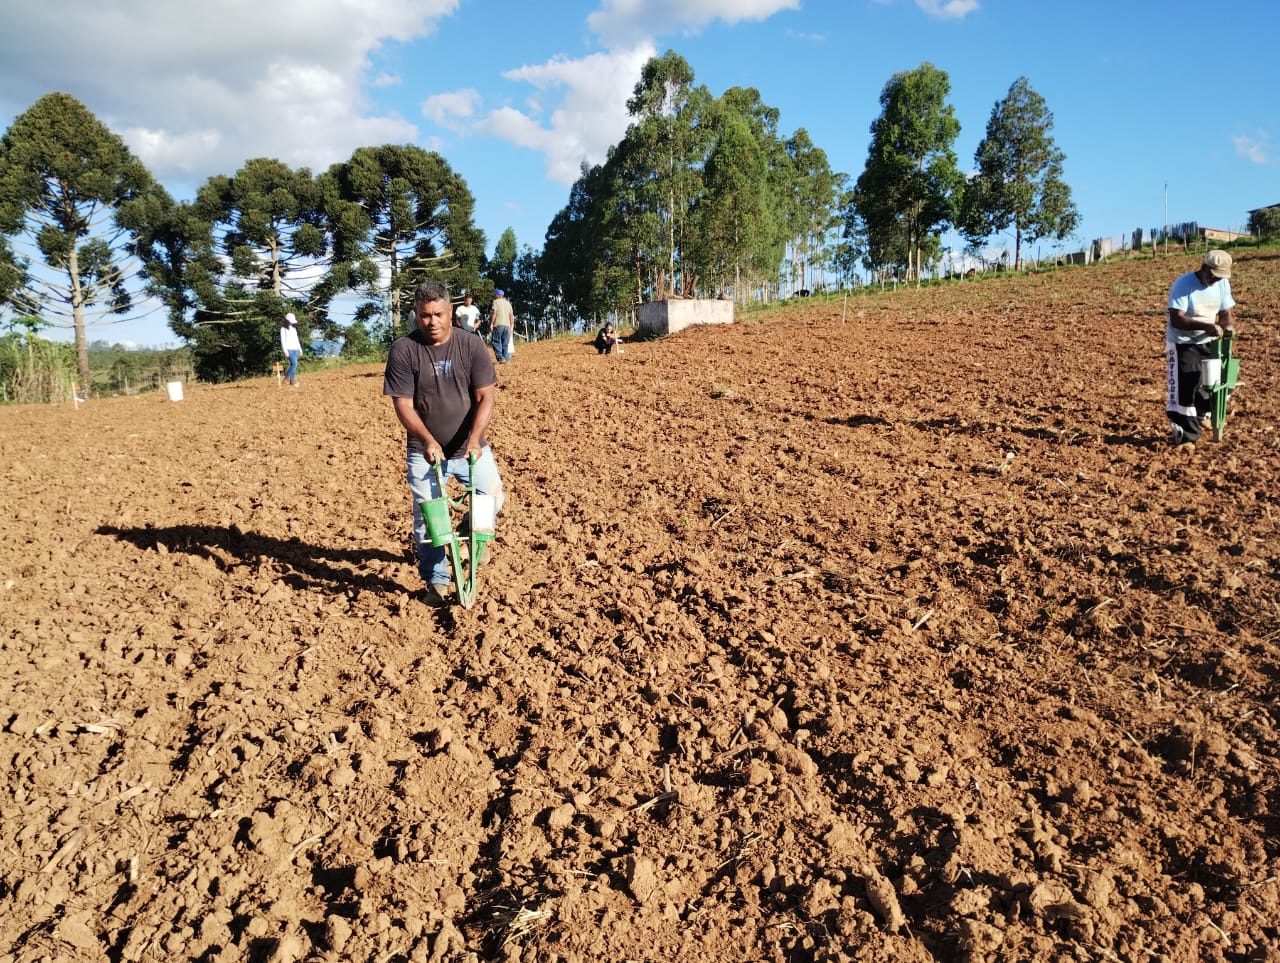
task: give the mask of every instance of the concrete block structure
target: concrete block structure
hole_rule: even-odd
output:
[[[734,301],[719,299],[669,299],[642,303],[637,310],[637,326],[640,332],[648,336],[660,336],[673,333],[696,324],[728,324],[734,321]]]

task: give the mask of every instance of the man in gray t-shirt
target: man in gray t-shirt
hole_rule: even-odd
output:
[[[514,352],[514,314],[510,301],[505,298],[503,289],[496,289],[491,310],[491,337],[496,359],[500,364],[509,362]]]
[[[449,294],[442,284],[426,281],[415,290],[414,307],[417,329],[393,342],[384,373],[383,395],[391,396],[396,416],[407,432],[407,479],[412,495],[414,541],[420,570],[435,599],[443,600],[451,596],[449,567],[444,547],[432,547],[421,512],[422,502],[441,496],[433,465],[441,463],[445,474],[469,484],[469,455],[476,455],[475,486],[478,493],[493,495],[499,512],[503,501],[502,486],[493,454],[485,435],[493,410],[497,372],[481,337],[452,325]]]

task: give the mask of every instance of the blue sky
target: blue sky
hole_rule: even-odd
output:
[[[863,165],[880,92],[891,75],[929,61],[949,73],[952,103],[962,127],[955,150],[967,171],[993,106],[1023,74],[1053,112],[1067,179],[1081,215],[1080,240],[1162,224],[1166,181],[1169,221],[1239,229],[1251,208],[1280,202],[1280,86],[1273,72],[1280,8],[1271,0],[1206,4],[1141,0],[1066,3],[1007,0],[482,0],[206,0],[194,8],[166,0],[13,0],[0,13],[0,123],[4,124],[52,89],[72,93],[124,138],[175,196],[188,197],[210,174],[231,174],[249,157],[270,156],[320,171],[365,143],[412,142],[439,151],[470,186],[490,251],[505,227],[513,228],[520,244],[538,248],[582,161],[598,162],[626,128],[625,102],[647,57],[673,48],[691,64],[698,82],[718,95],[731,86],[754,86],[779,113],[784,134],[803,126],[836,169],[856,178]],[[144,318],[92,326],[89,337],[149,344],[174,342],[161,311]]]

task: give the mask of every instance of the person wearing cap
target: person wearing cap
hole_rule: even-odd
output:
[[[1206,391],[1201,391],[1201,360],[1216,356],[1216,341],[1229,331],[1234,333],[1233,301],[1230,284],[1232,258],[1226,251],[1214,250],[1207,252],[1199,269],[1180,276],[1172,285],[1169,293],[1166,334],[1166,369],[1167,379],[1166,412],[1171,424],[1170,444],[1176,445],[1196,443],[1202,430],[1202,421],[1211,413],[1211,401]]]
[[[506,363],[511,359],[513,352],[514,314],[510,301],[505,298],[503,289],[496,289],[491,311],[491,339],[496,359],[500,363]]]
[[[297,370],[301,352],[301,346],[297,330],[297,323],[295,314],[290,312],[285,315],[284,323],[280,330],[280,338],[282,349],[288,360],[287,378],[290,385],[295,388],[297,387]]]
[[[458,327],[473,333],[477,332],[480,314],[479,308],[474,305],[472,295],[468,293],[464,297],[464,303],[455,310],[455,321]]]
[[[471,470],[468,456],[475,455],[475,491],[493,496],[497,511],[502,511],[503,487],[486,433],[494,409],[496,372],[482,337],[451,324],[451,303],[446,287],[437,281],[420,283],[414,294],[415,330],[392,343],[385,369],[383,395],[391,397],[395,414],[407,433],[407,481],[411,492],[413,536],[419,572],[428,586],[428,600],[441,603],[450,597],[451,576],[445,548],[432,546],[421,506],[425,501],[442,496],[434,468],[439,463],[445,473],[469,485]]]

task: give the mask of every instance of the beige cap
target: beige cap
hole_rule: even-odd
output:
[[[1232,258],[1226,251],[1218,250],[1212,250],[1205,254],[1203,261],[1203,267],[1207,268],[1216,279],[1231,278]]]

